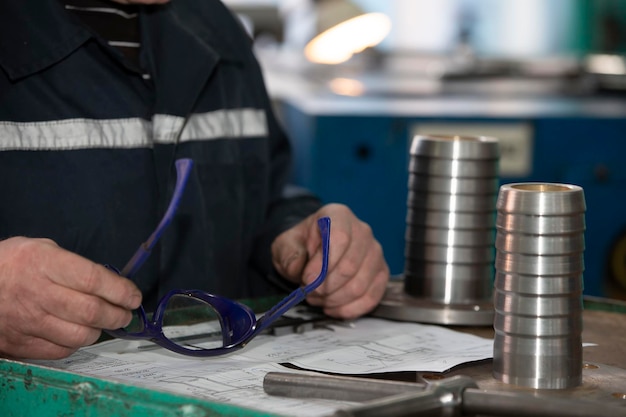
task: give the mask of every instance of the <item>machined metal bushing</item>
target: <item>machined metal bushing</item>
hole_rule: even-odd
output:
[[[575,387],[582,384],[582,302],[584,259],[585,201],[583,189],[575,185],[550,183],[519,183],[502,185],[497,198],[495,280],[494,285],[495,329],[493,372],[495,378],[506,383],[533,388],[560,389]]]
[[[493,138],[481,137],[432,135],[434,136],[414,136],[410,151],[405,246],[405,290],[408,294],[445,305],[464,304],[491,301],[493,273],[495,226],[495,206],[498,188],[499,141]]]

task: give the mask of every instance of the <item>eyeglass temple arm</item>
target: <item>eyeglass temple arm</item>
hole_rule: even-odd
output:
[[[125,277],[130,278],[137,272],[151,253],[151,251],[161,236],[164,231],[170,224],[174,216],[179,204],[189,176],[193,163],[192,159],[178,159],[175,163],[177,174],[177,178],[174,192],[167,210],[158,226],[146,241],[140,245],[135,253],[120,272],[120,275]]]
[[[329,246],[330,240],[330,218],[324,217],[318,220],[318,227],[320,231],[322,243],[322,266],[321,271],[317,278],[307,286],[296,289],[268,311],[258,320],[252,337],[256,335],[266,328],[275,320],[287,312],[291,308],[305,299],[307,295],[320,286],[325,279],[328,271]]]

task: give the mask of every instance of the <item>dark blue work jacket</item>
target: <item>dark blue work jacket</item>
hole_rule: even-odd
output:
[[[147,305],[171,288],[197,288],[232,297],[250,297],[274,292],[269,245],[276,235],[320,207],[317,199],[303,194],[286,196],[291,146],[274,119],[249,38],[224,6],[218,0],[176,0],[164,6],[143,7],[140,16],[141,48],[140,61],[151,77],[144,77],[116,51],[64,10],[57,0],[4,1],[0,1],[0,239],[12,236],[49,237],[61,246],[100,263],[109,263],[121,268],[156,226],[170,198],[175,178],[173,160],[184,156],[194,159],[195,165],[176,218],[162,238],[161,245],[134,279],[142,289]]]

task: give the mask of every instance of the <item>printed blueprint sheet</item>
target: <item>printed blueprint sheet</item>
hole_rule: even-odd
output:
[[[117,339],[81,349],[67,359],[52,361],[31,361],[37,364],[68,371],[182,394],[288,416],[318,416],[327,415],[347,405],[335,401],[290,399],[265,395],[262,387],[263,377],[269,371],[300,372],[284,367],[280,363],[289,363],[305,369],[345,374],[361,374],[404,371],[423,371],[442,372],[463,363],[492,358],[493,340],[454,331],[440,326],[398,322],[372,318],[362,318],[348,324],[338,324],[297,334],[278,336],[260,335],[244,348],[228,355],[201,359],[182,356],[160,348],[154,350],[152,343]]]

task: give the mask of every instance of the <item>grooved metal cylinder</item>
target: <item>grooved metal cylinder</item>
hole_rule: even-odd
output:
[[[548,183],[517,183],[500,186],[496,207],[496,248],[494,294],[494,328],[495,332],[493,370],[494,377],[506,383],[540,389],[560,389],[576,387],[582,383],[582,302],[584,259],[585,202],[583,189],[576,185]]]
[[[410,151],[405,246],[404,291],[409,295],[447,306],[491,302],[493,273],[495,226],[495,205],[498,189],[499,142],[496,138],[434,135],[432,136],[414,136]]]

